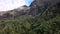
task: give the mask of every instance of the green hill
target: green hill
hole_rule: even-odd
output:
[[[35,15],[29,15],[28,11],[27,14],[21,15],[23,16],[17,15],[19,13],[15,14],[15,17],[13,14],[12,17],[8,18],[8,16],[10,16],[7,12],[7,15],[9,15],[5,18],[0,17],[0,34],[60,34],[60,9],[59,11],[60,7],[60,4],[55,4],[57,5],[49,6],[43,10],[42,11],[38,5],[35,7],[39,10],[37,11],[41,11],[37,14]]]

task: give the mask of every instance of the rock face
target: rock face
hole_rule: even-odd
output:
[[[57,4],[60,3],[60,0],[34,0],[30,6],[31,7],[30,10],[30,14],[36,15],[37,14],[40,12],[40,9],[44,10],[45,9],[49,6],[52,6]],[[39,8],[39,9],[38,10],[38,8]]]
[[[47,5],[54,5],[58,3],[60,3],[60,0],[34,0],[34,1],[31,5],[32,7],[33,3],[35,5],[39,5],[37,6],[43,7]]]

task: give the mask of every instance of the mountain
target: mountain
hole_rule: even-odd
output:
[[[0,17],[2,17],[0,18],[0,34],[60,34],[60,2],[58,0],[55,1],[54,0],[50,0],[50,1],[49,0],[48,1],[47,0],[35,0],[34,2],[32,2],[32,4],[29,7],[25,5],[21,7],[14,9],[15,10],[5,11],[5,12],[1,12],[0,14],[2,14]],[[49,1],[50,2],[50,1],[53,1],[57,3],[53,3],[53,5],[52,4],[47,5],[43,3],[42,1],[46,2],[47,1],[48,2]],[[58,1],[58,3],[56,1]],[[4,18],[3,20],[2,18]],[[40,4],[40,3],[42,3]],[[17,18],[17,17],[19,17]],[[36,2],[37,2],[37,3]],[[52,5],[52,6],[51,6]]]
[[[42,12],[43,11],[44,11],[50,6],[58,5],[59,7],[60,3],[60,0],[34,0],[29,7],[25,5],[21,7],[19,7],[13,10],[8,11],[0,12],[0,16],[6,17],[9,16],[9,17],[12,16],[18,17],[19,16],[26,15],[30,15],[35,16]],[[60,10],[59,9],[59,11],[60,11]]]
[[[31,8],[25,5],[20,7],[19,7],[15,9],[6,11],[1,11],[0,13],[0,17],[7,18],[9,18],[13,16],[15,17],[27,14],[29,11],[30,9]]]
[[[42,9],[44,11],[49,7],[58,5],[59,8],[60,4],[60,0],[35,0],[31,3],[30,8],[31,6],[30,10],[30,14],[37,15],[35,14],[41,13]]]

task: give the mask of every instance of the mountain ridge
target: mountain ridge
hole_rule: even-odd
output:
[[[4,12],[2,12],[3,15],[2,16],[5,15],[7,13],[15,16],[22,16],[22,15],[32,15],[33,16],[37,15],[37,14],[41,13],[42,10],[45,11],[47,7],[52,5],[54,6],[54,5],[57,5],[58,3],[60,3],[60,0],[56,0],[56,1],[53,0],[54,2],[52,2],[52,0],[34,0],[31,4],[30,6],[27,6],[25,5],[21,7],[21,9],[20,8],[17,8],[18,9],[10,10],[10,11],[6,11],[4,15]],[[41,10],[41,9],[43,9]],[[56,2],[57,1],[57,2]],[[1,13],[0,14],[1,14]]]

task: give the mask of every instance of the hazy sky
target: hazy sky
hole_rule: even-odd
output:
[[[29,6],[33,0],[0,0],[0,11],[2,11],[11,10],[19,7],[25,5]]]

